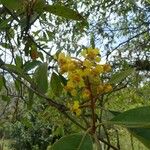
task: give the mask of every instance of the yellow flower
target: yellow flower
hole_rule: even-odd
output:
[[[83,61],[83,66],[87,67],[88,68],[92,67],[92,62],[86,59]]]
[[[102,66],[98,64],[99,65],[94,66],[96,67],[92,69],[91,72],[92,75],[96,76],[103,72],[103,67]]]
[[[81,109],[77,109],[75,112],[77,116],[80,116],[81,114]]]
[[[105,86],[104,84],[104,92],[106,93],[112,91],[112,86],[110,84],[106,84]]]
[[[64,53],[59,53],[58,58],[58,63],[62,64],[65,63],[66,63],[66,58]]]
[[[91,69],[87,68],[83,70],[83,76],[87,76],[90,75]]]
[[[74,71],[77,67],[77,63],[75,61],[71,61],[69,62],[68,63],[68,71]]]
[[[65,64],[61,66],[60,67],[60,73],[62,74],[68,71],[68,66],[69,65]]]
[[[104,90],[104,89],[103,85],[99,85],[98,87],[97,85],[97,94],[103,94]]]
[[[77,92],[74,88],[72,91],[71,89],[71,94],[72,96],[76,96],[77,94]]]
[[[82,78],[81,78],[80,74],[79,74],[76,72],[71,72],[68,76],[70,80],[71,80],[78,83],[80,82]]]
[[[74,101],[74,103],[71,110],[72,112],[76,113],[76,114],[78,117],[81,113],[81,109],[79,107],[79,101]]]
[[[108,72],[111,71],[111,66],[108,64],[104,64],[103,67],[104,72]]]
[[[68,81],[66,87],[65,85],[65,90],[68,91],[73,91],[71,90],[75,89],[75,85],[72,81]]]
[[[97,48],[93,49],[94,48],[88,48],[87,51],[87,58],[92,59],[93,59],[99,54],[99,50]]]
[[[93,59],[91,60],[95,59],[95,58],[99,53],[99,49],[95,48],[94,49],[92,48],[86,48],[88,49],[84,49],[81,53],[81,54],[84,58]]]
[[[83,88],[82,95],[83,99],[89,99],[91,95],[91,91],[90,93],[89,89],[85,88],[84,90]]]
[[[100,62],[101,60],[101,59],[98,55],[95,59],[96,62]]]
[[[71,72],[68,73],[68,77],[70,81],[74,82],[75,85],[81,88],[82,87],[84,86],[84,81],[82,77],[82,74],[80,72],[82,71],[79,70],[75,70],[77,71]]]
[[[73,107],[73,111],[74,110],[79,108],[79,101],[74,101]]]

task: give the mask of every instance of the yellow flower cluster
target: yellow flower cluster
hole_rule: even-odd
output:
[[[64,54],[65,53],[60,53],[58,57],[58,64],[60,68],[60,72],[63,74],[66,73],[68,79],[67,84],[64,88],[67,92],[68,92],[74,97],[78,96],[81,100],[90,100],[94,95],[94,97],[98,97],[98,95],[106,93],[112,90],[112,89],[111,85],[107,84],[101,83],[101,77],[100,79],[101,74],[105,73],[110,71],[111,69],[110,65],[106,64],[102,65],[103,64],[99,64],[100,60],[101,60],[99,51],[96,47],[95,49],[91,48],[87,48],[81,52],[81,56],[85,59],[81,60],[76,58],[73,58],[69,56]],[[76,113],[77,115],[81,111],[79,108],[79,101],[75,101],[73,107],[71,107],[71,111]]]
[[[70,56],[65,56],[65,54],[64,53],[60,53],[58,57],[58,62],[60,66],[60,71],[62,74],[66,72],[75,70],[77,65],[77,62],[72,60]]]

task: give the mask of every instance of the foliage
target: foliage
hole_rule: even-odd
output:
[[[149,124],[149,69],[150,64],[149,59],[149,13],[150,5],[148,0],[140,0],[136,1],[124,0],[102,0],[98,1],[94,0],[73,1],[49,0],[0,0],[0,38],[0,77],[1,117],[0,123],[5,129],[10,128],[7,133],[6,129],[0,134],[9,133],[7,138],[13,139],[15,149],[45,149],[49,146],[50,149],[57,149],[64,147],[79,149],[101,149],[104,147],[107,149],[120,149],[119,141],[118,137],[114,140],[118,141],[114,143],[113,138],[116,134],[111,135],[111,131],[120,131],[117,125],[121,125],[125,128],[145,145],[149,148],[150,146],[148,142]],[[89,44],[85,44],[85,38],[88,38]],[[53,145],[56,139],[62,137]],[[59,128],[58,124],[62,125]]]

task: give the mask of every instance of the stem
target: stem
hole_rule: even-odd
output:
[[[120,150],[106,141],[99,137],[98,138],[99,140],[110,147],[114,150]]]
[[[92,116],[91,126],[91,130],[92,134],[95,134],[96,128],[96,124],[95,126],[96,121],[95,108],[95,99],[92,93],[92,90],[91,85],[89,81],[89,78],[87,78],[87,84],[88,82],[87,86],[88,84],[88,88],[91,94],[90,98],[91,102],[91,106]]]
[[[92,133],[95,133],[96,129],[95,122],[96,122],[95,109],[95,103],[93,98],[91,99],[91,103],[92,117]]]

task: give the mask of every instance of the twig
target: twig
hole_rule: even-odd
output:
[[[120,150],[106,141],[99,137],[98,138],[99,140],[110,147],[114,150]]]
[[[115,50],[119,48],[121,46],[129,42],[135,38],[149,31],[150,31],[150,29],[148,29],[144,31],[139,33],[140,34],[137,34],[131,37],[125,41],[124,41],[111,50],[112,51],[108,53],[110,54]],[[107,59],[108,57],[110,55],[107,55]]]

